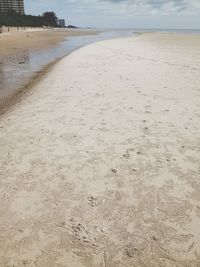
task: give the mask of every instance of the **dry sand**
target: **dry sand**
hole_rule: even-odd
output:
[[[200,266],[200,109],[200,37],[169,34],[146,34],[137,37],[105,41],[90,45],[73,53],[56,64],[52,71],[19,102],[1,117],[0,124],[0,178],[0,266],[61,267],[136,267],[175,266],[195,267]]]
[[[78,36],[89,35],[93,35],[97,33],[95,30],[91,30],[69,29],[43,29],[45,30],[40,29],[38,30],[26,31],[16,32],[18,33],[4,34],[0,34],[0,58],[18,53],[20,53],[27,49],[37,50],[40,49],[44,49],[55,46],[58,43],[62,41],[67,37]]]

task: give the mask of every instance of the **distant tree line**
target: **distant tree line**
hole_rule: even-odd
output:
[[[23,15],[19,14],[12,10],[6,13],[0,13],[0,26],[6,26],[33,27],[40,27],[44,26],[57,27],[58,25],[58,20],[56,15],[53,11],[51,12],[46,12],[41,15],[42,16]]]

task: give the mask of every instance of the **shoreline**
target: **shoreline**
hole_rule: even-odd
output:
[[[29,77],[28,77],[26,82],[22,85],[17,88],[13,93],[9,93],[8,96],[0,98],[0,113],[1,115],[10,107],[17,101],[19,101],[21,96],[25,93],[26,88],[30,88],[32,83],[34,79],[39,80],[36,78],[40,78],[43,74],[43,70],[45,74],[46,72],[47,74],[49,66],[53,65],[65,56],[71,53],[72,52],[66,52],[66,54],[59,57],[48,63],[40,68],[39,69],[39,70]],[[35,29],[33,30],[28,30],[16,33],[4,34],[0,35],[0,38],[4,39],[4,36],[12,36],[12,38],[15,36],[25,35],[31,33],[45,33],[43,32],[50,33],[61,33],[61,40],[59,36],[56,42],[47,46],[45,50],[41,47],[37,47],[33,49],[36,51],[42,50],[46,51],[49,47],[58,45],[58,44],[63,42],[63,38],[78,36],[87,36],[96,35],[100,33],[99,31],[92,29],[39,29]],[[174,32],[168,33],[170,32],[163,32],[164,35],[170,34],[177,35],[175,34],[181,35],[186,37],[191,36],[199,36],[195,34],[178,33]],[[13,56],[17,54],[17,52],[11,53],[7,55],[1,56],[2,51],[0,51],[0,58],[3,62],[4,58],[9,61],[9,56],[13,57]],[[156,32],[132,32],[137,35],[150,34],[156,34]],[[118,37],[120,38],[124,38],[123,35],[122,37]],[[108,40],[111,38],[105,38]],[[98,40],[97,40],[93,42],[98,42]],[[110,39],[115,38],[114,36]],[[19,48],[22,49],[23,51],[23,48]],[[11,103],[8,102],[11,101]],[[85,46],[84,44],[83,47]]]
[[[16,104],[22,102],[24,97],[26,97],[26,94],[29,94],[32,88],[33,90],[35,85],[36,87],[38,83],[42,81],[42,79],[46,77],[46,75],[48,75],[56,65],[58,63],[63,59],[73,53],[86,46],[82,46],[82,47],[76,49],[70,52],[65,52],[68,53],[54,60],[43,67],[28,79],[28,81],[22,86],[16,89],[12,94],[7,97],[3,98],[0,99],[0,120],[2,116]]]
[[[21,99],[21,96],[26,93],[25,90],[30,88],[33,80],[37,79],[38,75],[41,76],[44,69],[45,74],[47,70],[48,73],[48,67],[52,65],[52,66],[64,57],[81,48],[88,45],[88,44],[98,42],[103,40],[107,40],[115,38],[126,38],[130,36],[130,32],[128,36],[123,36],[116,37],[114,33],[114,35],[102,37],[102,39],[98,39],[98,35],[104,32],[98,30],[90,29],[92,30],[85,29],[87,30],[81,29],[70,29],[70,31],[72,31],[76,32],[74,36],[70,36],[73,37],[83,37],[83,38],[88,36],[90,38],[94,34],[97,38],[88,43],[83,43],[82,45],[75,48],[70,51],[66,51],[64,55],[60,56],[38,69],[38,71],[34,73],[30,76],[27,78],[25,84],[23,81],[23,85],[19,86],[10,94],[10,93],[5,97],[1,97],[0,100],[0,113],[1,115],[6,111],[15,103]],[[60,29],[51,29],[50,31],[55,31],[57,30],[62,32],[64,30]],[[49,31],[48,29],[40,29],[39,32]],[[135,35],[136,36],[143,33],[134,33]],[[85,35],[78,35],[82,33],[83,31]],[[66,39],[66,43],[67,45],[69,41]],[[32,31],[36,33],[37,30]],[[90,31],[92,31],[92,35],[91,36]],[[42,51],[47,51],[47,49],[45,50],[43,49]],[[13,34],[12,32],[11,35]],[[61,44],[63,43],[62,41]],[[8,102],[11,101],[10,103]]]
[[[10,66],[16,66],[17,69],[17,64],[19,64],[19,71],[21,68],[22,64],[26,63],[27,58],[30,53],[41,52],[41,53],[46,52],[50,49],[55,49],[64,42],[68,42],[68,38],[75,37],[79,37],[90,36],[99,34],[99,32],[94,30],[70,29],[35,29],[31,31],[29,30],[0,35],[0,44],[1,48],[0,55],[0,66],[2,71]],[[8,92],[3,93],[5,95],[0,95],[0,112],[1,114],[8,109],[7,106],[11,106],[15,102],[14,99],[19,100],[18,97],[21,96],[22,91],[24,91],[32,85],[34,79],[38,80],[43,74],[47,72],[50,66],[54,64],[66,55],[70,53],[66,50],[65,54],[56,56],[48,61],[47,61],[45,65],[40,66],[42,63],[38,63],[39,67],[31,71],[31,68],[24,76],[20,77],[20,83],[15,87],[7,89]],[[4,73],[0,72],[1,78],[4,82],[2,90],[9,85],[9,81],[4,80]],[[27,42],[25,39],[27,34],[32,36],[33,44],[31,39]],[[8,75],[13,76],[13,72]],[[34,44],[36,40],[38,44]],[[28,70],[24,69],[25,73]],[[18,71],[15,69],[14,73]]]
[[[194,266],[199,264],[200,242],[200,215],[199,148],[200,112],[199,101],[200,37],[192,37],[155,33],[140,35],[136,37],[114,39],[93,43],[75,51],[57,62],[48,74],[43,77],[23,99],[0,118],[0,169],[1,181],[0,194],[1,240],[3,245],[0,254],[0,265],[32,265],[36,267],[54,265],[69,267],[74,266],[86,267],[95,266],[123,267],[138,266]]]
[[[40,82],[52,69],[56,64],[58,62],[67,55],[65,55],[44,66],[42,69],[28,79],[28,81],[25,85],[21,87],[16,89],[10,96],[0,99],[0,118],[14,105],[24,100],[22,99],[27,96],[25,95],[31,92],[29,91]]]
[[[11,33],[3,35],[0,35],[0,48],[1,46],[0,55],[0,59],[3,59],[5,57],[9,58],[11,56],[24,51],[24,50],[29,49],[32,51],[36,51],[53,47],[64,40],[69,37],[81,36],[90,35],[95,35],[99,32],[95,30],[79,29],[36,29],[31,31],[30,30]]]
[[[86,44],[81,47],[74,50],[70,52],[66,52],[66,54],[56,59],[44,66],[38,71],[36,73],[29,77],[26,83],[15,90],[12,94],[7,97],[3,98],[0,99],[0,116],[1,116],[7,111],[15,104],[22,101],[24,96],[26,95],[26,91],[29,92],[32,87],[42,80],[42,78],[48,74],[51,70],[58,62],[72,53],[88,45],[89,44]],[[135,32],[136,36],[134,36],[134,38],[137,36],[144,35],[150,35],[161,34],[162,37],[165,36],[169,35],[180,36],[184,37],[184,41],[190,36],[195,36],[195,40],[198,35],[194,34],[194,35],[178,33],[179,34],[172,32],[173,33],[165,32],[161,33],[153,32]],[[33,32],[39,32],[48,31],[50,30],[46,29],[40,29],[38,30],[33,30]],[[57,30],[62,31],[62,29],[51,29],[50,31],[53,31],[52,30],[56,31]],[[95,35],[99,33],[99,32],[92,30]],[[130,37],[120,37],[116,39],[119,39],[128,38]],[[78,29],[70,29],[70,31],[75,31]],[[102,42],[97,40],[98,41],[94,41],[94,43],[98,42]],[[84,35],[87,35],[87,29]],[[62,42],[60,39],[57,43]],[[108,40],[112,40],[113,38],[109,39],[105,39]],[[39,50],[42,48],[36,48],[36,50],[39,49]],[[23,34],[25,33],[23,32],[19,32]],[[30,32],[28,29],[27,33]],[[12,35],[13,33],[10,34],[7,35]],[[81,35],[77,35],[78,36],[83,36]],[[73,36],[68,36],[71,37]]]

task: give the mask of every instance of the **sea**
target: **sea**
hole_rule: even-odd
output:
[[[171,32],[181,34],[200,34],[200,29],[192,30],[164,29],[166,30],[160,29],[96,29],[99,33],[96,35],[85,36],[67,37],[64,41],[60,43],[55,47],[44,50],[37,51],[27,50],[20,54],[16,55],[13,61],[12,60],[4,61],[0,62],[0,101],[10,96],[18,90],[26,87],[30,80],[36,77],[40,74],[45,67],[46,66],[82,47],[87,45],[98,41],[116,38],[129,37],[138,35],[139,33],[148,32]]]

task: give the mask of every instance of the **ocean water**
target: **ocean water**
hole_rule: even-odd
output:
[[[99,34],[90,36],[79,36],[67,38],[64,41],[53,48],[42,50],[35,52],[29,50],[23,51],[23,53],[17,55],[11,60],[4,61],[0,62],[0,101],[5,98],[8,97],[18,90],[23,87],[48,64],[74,51],[79,48],[91,43],[102,40],[125,37],[135,36],[139,33],[144,32],[170,32],[179,33],[196,34],[200,34],[200,30],[175,30],[147,29],[98,29],[101,31]]]

